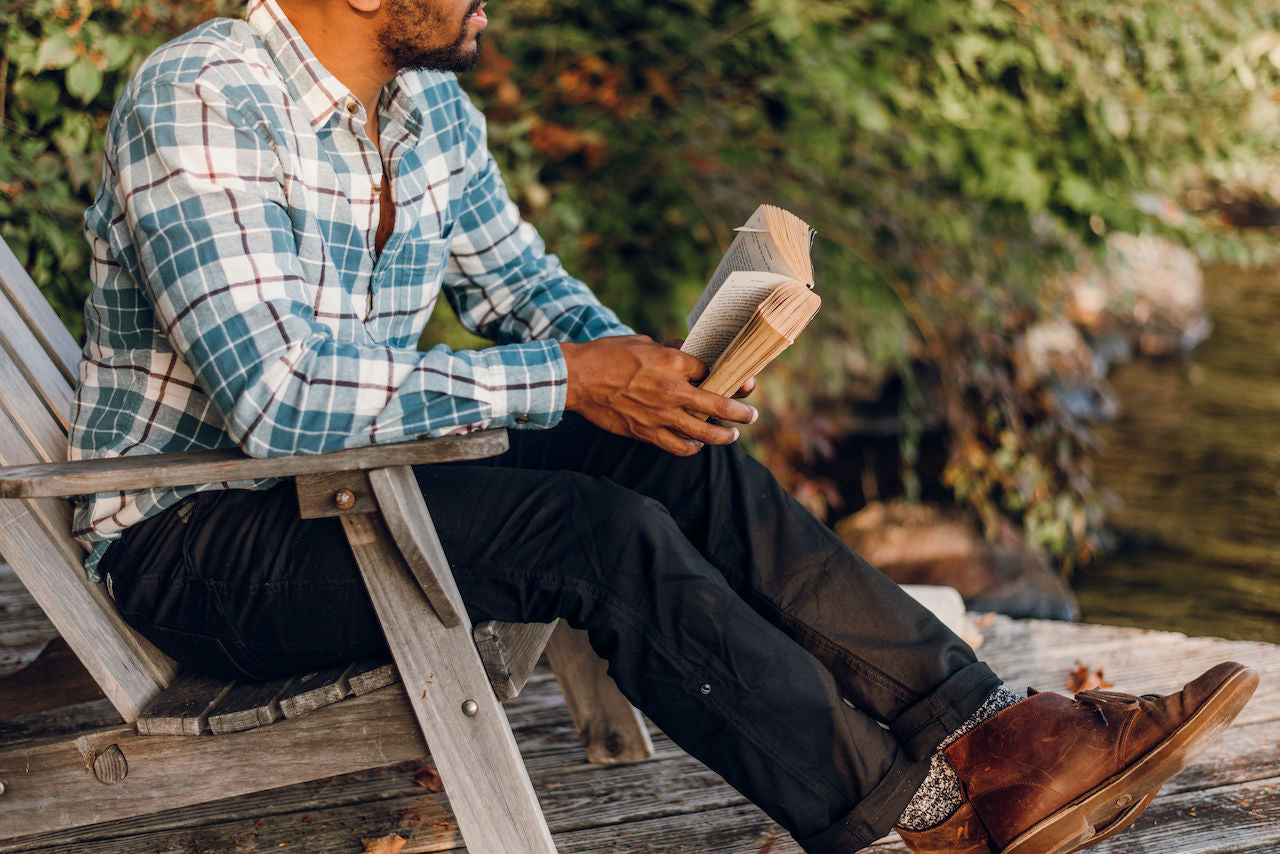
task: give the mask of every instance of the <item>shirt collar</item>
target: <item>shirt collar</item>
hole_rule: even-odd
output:
[[[250,0],[246,10],[246,21],[260,34],[296,99],[310,115],[312,128],[318,129],[327,123],[336,110],[355,99],[351,91],[324,67],[274,0]]]

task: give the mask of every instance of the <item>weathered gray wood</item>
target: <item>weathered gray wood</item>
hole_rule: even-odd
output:
[[[497,698],[504,702],[518,696],[542,653],[556,623],[513,623],[498,621],[487,621],[474,626],[473,635],[477,649]]]
[[[4,555],[30,593],[123,716],[129,721],[170,680],[174,670],[172,662],[125,625],[99,586],[88,583],[82,567],[83,550],[71,537],[71,512],[66,502],[46,500],[0,502],[0,554]],[[62,427],[18,370],[10,353],[0,351],[0,465],[41,463],[65,458],[66,440]],[[43,351],[37,349],[32,358],[45,358]]]
[[[39,339],[41,349],[57,364],[68,385],[74,384],[81,355],[80,347],[67,331],[44,297],[8,246],[0,240],[0,288],[11,300],[18,315],[26,326],[35,331]]]
[[[367,469],[396,465],[411,465],[482,458],[502,453],[508,445],[505,430],[491,430],[464,435],[347,449],[328,453],[255,459],[234,448],[51,463],[43,465],[15,465],[0,470],[0,498],[77,496],[103,491],[125,491],[164,486],[194,485],[261,478],[280,478],[327,472]]]
[[[10,566],[0,561],[0,679],[24,668],[38,657],[52,639],[57,637],[56,630],[28,593]]]
[[[311,475],[298,476],[295,481],[300,517],[305,519],[337,516],[346,513],[365,513],[377,511],[378,506],[369,483],[367,473],[363,471],[348,471]],[[350,505],[339,506],[338,492],[342,490],[349,492],[352,500]]]
[[[401,680],[394,662],[369,659],[355,662],[351,674],[347,677],[354,696],[360,696],[386,686],[396,684]]]
[[[653,755],[653,746],[646,726],[639,713],[621,693],[607,671],[607,664],[591,649],[585,632],[573,628],[562,620],[557,625],[546,647],[546,653],[589,759],[594,764],[604,765],[641,760]]]
[[[28,382],[9,353],[0,349],[0,419],[4,419],[6,436],[0,447],[0,466],[35,464],[64,464],[67,452],[67,438],[64,415],[60,420],[50,412],[39,394]]]
[[[342,516],[341,518],[417,718],[432,747],[432,757],[440,773],[464,838],[474,851],[513,854],[554,854],[555,848],[504,713],[493,694],[472,641],[470,624],[464,611],[459,613],[460,624],[446,629],[437,619],[420,586],[416,583],[385,525],[378,516]]]
[[[188,671],[179,674],[173,683],[148,704],[136,720],[136,726],[140,735],[198,736],[204,733],[208,727],[209,714],[215,706],[232,688],[233,680]]]
[[[381,517],[413,576],[417,581],[440,622],[448,629],[462,624],[463,604],[450,568],[412,469],[406,465],[368,471],[368,476],[380,509]]]
[[[7,785],[0,799],[0,839],[16,839],[22,836],[141,815],[255,791],[388,764],[426,755],[426,746],[401,690],[390,688],[269,726],[223,736],[193,739],[136,735],[131,724],[112,727],[85,735],[95,751],[117,743],[129,765],[128,775],[122,782],[106,787],[86,772],[84,760],[72,739],[0,751],[0,777]]]
[[[110,744],[106,748],[98,750],[92,760],[92,768],[95,778],[103,784],[114,785],[123,781],[128,773],[128,764],[122,752],[117,744]]]
[[[40,412],[30,414],[50,418],[64,435],[67,431],[73,396],[73,387],[59,367],[43,350],[41,344],[33,330],[23,323],[17,308],[5,293],[0,292],[0,358],[7,358],[41,404]],[[15,388],[12,379],[7,379],[6,392]],[[19,418],[27,414],[19,411],[11,414]],[[62,329],[60,321],[57,326]]]
[[[83,550],[70,538],[70,511],[66,503],[43,499],[32,501],[0,501],[0,550],[23,583],[126,722],[134,720],[143,707],[169,683],[176,672],[176,665],[122,621],[101,585],[86,581],[82,564]]]
[[[262,681],[237,681],[226,694],[215,703],[208,716],[209,730],[215,735],[242,731],[271,724],[283,717],[278,701],[293,683],[292,676]]]
[[[296,717],[343,700],[352,691],[347,678],[356,666],[353,662],[298,676],[280,698],[280,708],[285,717]]]
[[[570,737],[568,714],[541,666],[520,696],[505,706],[560,852],[640,852],[703,851],[703,843],[730,854],[798,852],[793,842],[758,810],[660,734],[654,734],[655,758],[648,762],[601,768],[587,765]],[[60,834],[32,837],[18,844],[0,842],[0,854],[117,854],[121,851],[359,851],[361,840],[396,832],[410,841],[401,853],[462,850],[445,798],[413,784],[414,767],[399,766],[212,803]],[[1266,800],[1280,794],[1280,703],[1261,708],[1265,721],[1233,727],[1190,768],[1168,784],[1147,815],[1155,828],[1171,822],[1170,832],[1155,831],[1164,848],[1137,849],[1146,834],[1131,830],[1088,851],[1109,854],[1135,850],[1164,854],[1273,854],[1280,826]],[[1128,667],[1112,666],[1113,660],[1128,658],[1129,648],[1153,643],[1145,633],[1095,626],[999,620],[983,630],[989,642],[982,648],[999,673],[1007,660],[1022,660],[1023,651],[1042,647],[1041,638],[1067,656],[1074,647],[1090,650],[1090,666],[1103,666],[1128,683],[1141,681]],[[1172,637],[1173,645],[1154,642],[1152,655],[1179,668],[1171,677],[1178,684],[1201,669],[1201,658],[1246,660],[1264,671],[1264,686],[1280,661],[1280,647]],[[1053,659],[1030,680],[1051,689],[1066,677]],[[1214,835],[1220,812],[1235,809],[1230,832]],[[873,848],[881,854],[905,851],[893,836]],[[1196,661],[1179,666],[1179,649],[1191,649]],[[1214,792],[1235,796],[1238,808],[1215,798]],[[1102,646],[1089,640],[1099,634],[1107,640]],[[1257,788],[1238,786],[1256,780]]]

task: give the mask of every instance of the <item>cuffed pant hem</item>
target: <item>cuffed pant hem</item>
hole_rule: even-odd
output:
[[[944,739],[958,729],[1003,682],[984,662],[973,662],[955,673],[928,696],[914,704],[891,723],[890,730],[904,750],[916,760],[928,759]]]
[[[872,844],[890,831],[928,774],[931,759],[914,760],[904,752],[899,753],[889,771],[877,786],[844,817],[821,831],[795,840],[807,854],[850,854]]]

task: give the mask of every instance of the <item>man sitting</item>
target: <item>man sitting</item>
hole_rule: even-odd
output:
[[[1129,825],[1162,784],[1238,713],[1257,681],[1242,665],[1220,665],[1168,698],[1097,693],[1020,699],[959,639],[798,505],[734,443],[755,409],[696,388],[706,366],[631,330],[564,271],[510,201],[486,144],[484,122],[452,76],[472,63],[487,19],[480,0],[250,0],[245,20],[214,20],[155,52],[125,89],[110,123],[102,188],[86,219],[95,288],[85,307],[88,339],[70,435],[73,458],[239,446],[254,456],[310,453],[495,427],[512,427],[510,451],[492,460],[420,468],[416,473],[472,620],[548,621],[558,617],[584,629],[625,695],[671,737],[766,811],[811,852],[854,852],[897,825],[913,851],[1071,851]],[[76,532],[90,547],[88,573],[105,578],[124,618],[176,660],[208,671],[259,679],[379,653],[386,644],[337,520],[300,520],[291,488],[266,481],[95,495],[77,508]],[[497,343],[483,351],[417,350],[418,338],[441,292],[465,325]]]

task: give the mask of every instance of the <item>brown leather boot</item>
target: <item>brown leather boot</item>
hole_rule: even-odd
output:
[[[1087,847],[1129,826],[1153,799],[1161,785],[1185,767],[1229,725],[1250,698],[1259,680],[1255,672],[1235,662],[1217,665],[1174,694],[1137,696],[1106,691],[1084,691],[1073,699],[1050,693],[1037,693],[980,724],[942,751],[960,780],[965,801],[956,814],[938,826],[924,831],[898,830],[908,848],[917,854],[1066,854]]]

